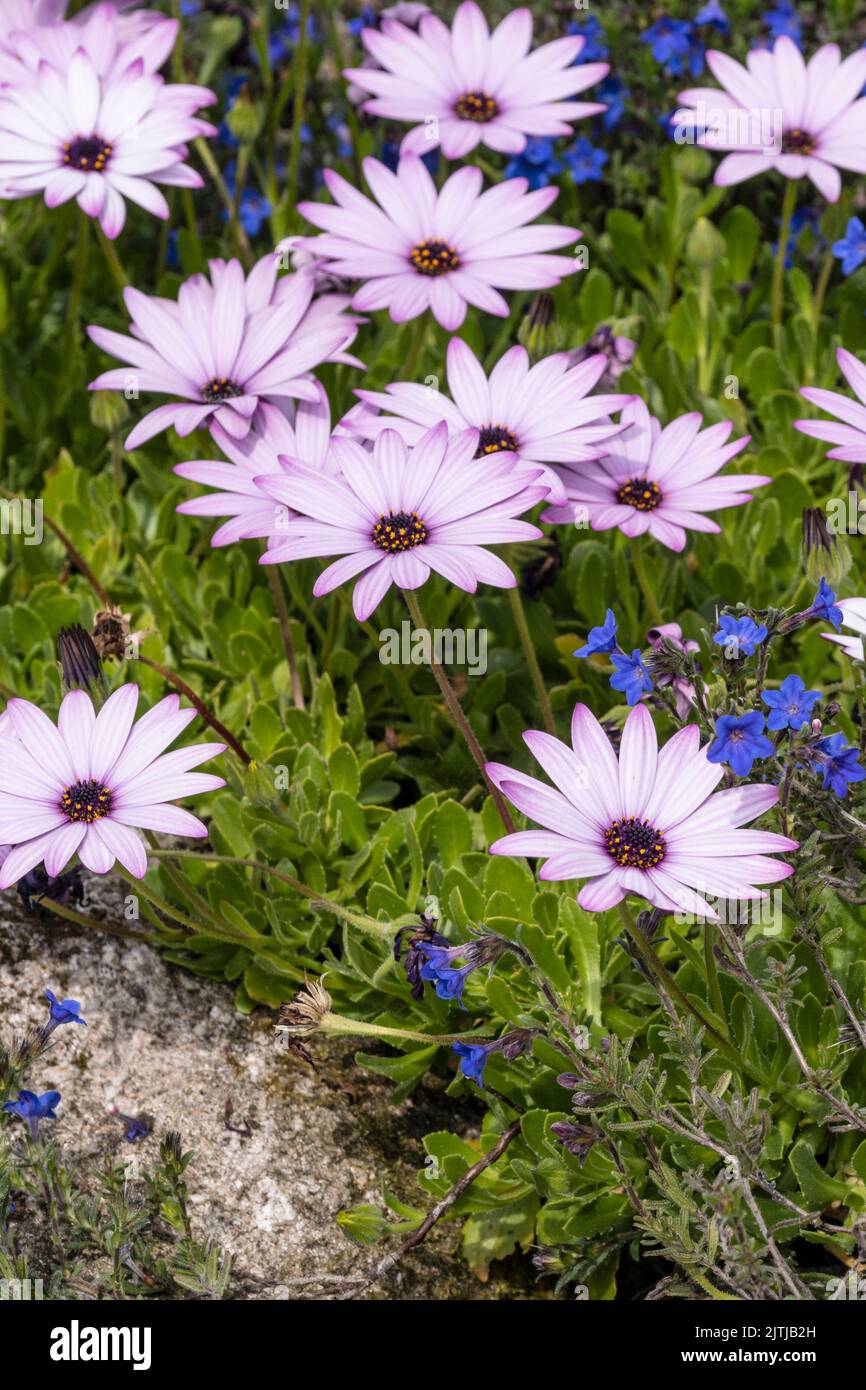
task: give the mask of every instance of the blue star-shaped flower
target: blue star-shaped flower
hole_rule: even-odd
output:
[[[463,1073],[467,1078],[474,1080],[479,1087],[483,1087],[483,1072],[490,1052],[486,1045],[478,1044],[468,1044],[460,1042],[453,1042],[452,1048],[461,1058],[460,1068]]]
[[[604,167],[608,161],[609,156],[605,150],[595,148],[587,138],[579,138],[572,147],[563,154],[575,184],[580,185],[590,181],[601,181]]]
[[[37,1137],[39,1122],[44,1119],[57,1119],[55,1108],[61,1099],[61,1094],[56,1091],[48,1091],[40,1096],[28,1090],[20,1090],[17,1101],[6,1102],[2,1107],[5,1112],[17,1115],[27,1123],[32,1139]]]
[[[832,253],[834,257],[841,260],[843,273],[847,276],[854,272],[866,259],[866,229],[860,219],[852,216],[848,221],[844,238],[836,241],[832,246]]]
[[[784,35],[790,37],[799,45],[801,41],[802,34],[800,21],[793,7],[788,0],[779,0],[776,8],[765,13],[763,17],[763,22],[769,29],[774,40]]]
[[[688,69],[695,77],[704,69],[704,49],[696,37],[689,22],[662,17],[641,35],[641,40],[650,45],[653,58],[664,66],[669,75],[676,76]]]
[[[793,674],[785,678],[781,683],[778,691],[767,691],[763,693],[762,700],[771,711],[767,720],[768,729],[774,731],[786,729],[798,730],[810,720],[813,706],[821,697],[821,691],[806,690],[804,681],[799,675]]]
[[[716,721],[715,730],[716,736],[707,753],[708,760],[713,763],[727,763],[738,776],[748,776],[754,761],[770,756],[774,753],[773,743],[764,735],[764,715],[757,710],[740,716],[722,716]]]
[[[630,657],[624,653],[611,653],[611,660],[616,669],[616,674],[609,679],[611,687],[626,694],[627,701],[630,706],[636,705],[644,693],[648,693],[653,689],[652,681],[642,659],[640,649],[634,649]]]
[[[738,660],[753,654],[757,646],[761,644],[767,636],[767,628],[763,624],[758,626],[749,616],[737,619],[729,615],[722,615],[719,619],[719,630],[713,634],[713,642],[724,648],[724,654],[730,660]]]
[[[50,1020],[56,1026],[69,1023],[76,1023],[86,1026],[86,1021],[80,1015],[81,1005],[79,1001],[72,999],[58,1000],[50,989],[45,989],[45,996],[48,1000],[50,1005]]]
[[[626,85],[617,77],[609,74],[599,85],[596,90],[598,100],[606,103],[606,110],[601,114],[600,119],[605,130],[613,130],[619,124],[626,112],[626,100],[629,96],[630,92]]]
[[[569,25],[567,31],[569,35],[582,35],[586,42],[574,63],[578,64],[601,61],[608,57],[608,51],[605,32],[598,19],[590,15],[586,20],[581,23],[573,20]]]
[[[831,789],[837,797],[845,797],[849,784],[859,782],[866,778],[866,770],[857,762],[858,748],[847,746],[844,734],[839,733],[818,741],[817,748],[824,756],[821,768],[824,790]]]
[[[585,658],[596,653],[607,653],[616,649],[617,620],[612,610],[607,608],[604,624],[591,629],[585,646],[574,651],[573,656],[580,658]]]
[[[715,27],[720,33],[725,34],[729,32],[730,24],[719,0],[709,0],[695,17],[694,23],[699,26],[703,25]]]
[[[545,137],[529,138],[523,151],[509,160],[505,169],[505,178],[521,177],[526,178],[531,190],[536,190],[547,186],[563,169],[562,161],[554,154],[555,144],[553,139]]]
[[[462,1005],[462,996],[466,978],[476,966],[471,965],[455,968],[452,962],[465,952],[465,947],[448,948],[422,942],[418,949],[426,959],[419,969],[421,978],[433,984],[438,997],[447,1001],[455,1000]]]
[[[809,616],[822,618],[831,623],[836,631],[840,630],[843,617],[842,610],[836,606],[836,595],[823,576],[819,582],[818,590],[809,611]]]

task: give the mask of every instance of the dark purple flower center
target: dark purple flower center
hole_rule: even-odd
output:
[[[620,867],[635,867],[645,869],[655,867],[663,861],[666,851],[664,837],[647,821],[630,817],[625,819],[614,821],[605,833],[605,847],[612,858]]]
[[[437,277],[457,269],[459,265],[459,259],[453,248],[440,240],[426,240],[414,246],[410,254],[410,262],[417,272],[427,277]]]
[[[485,426],[480,431],[479,444],[474,458],[478,458],[501,451],[515,451],[518,447],[518,442],[514,433],[502,426]]]
[[[87,137],[79,137],[63,145],[64,164],[72,168],[85,172],[102,172],[111,156],[113,147],[99,136],[94,135]]]
[[[814,138],[810,133],[798,128],[783,132],[781,148],[783,154],[795,154],[807,156],[814,154]]]
[[[202,395],[204,400],[209,403],[217,403],[244,395],[243,389],[233,382],[224,377],[220,378],[215,377],[202,388]]]
[[[661,491],[658,484],[645,478],[629,479],[617,489],[617,498],[620,503],[629,505],[639,511],[651,511],[657,508],[663,500]]]
[[[454,108],[455,113],[459,118],[479,123],[486,123],[498,116],[499,110],[496,100],[487,93],[479,91],[472,91],[459,96]]]
[[[90,780],[76,783],[65,789],[61,797],[59,808],[71,822],[81,822],[89,824],[108,815],[112,807],[112,797],[110,791],[102,784],[94,780]]]
[[[416,513],[399,512],[381,516],[372,531],[372,540],[378,548],[389,554],[397,554],[416,547],[426,541],[428,535],[426,526]]]

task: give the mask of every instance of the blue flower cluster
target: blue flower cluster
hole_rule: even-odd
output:
[[[737,776],[748,776],[755,762],[774,755],[776,748],[764,729],[779,735],[796,733],[812,721],[814,708],[821,698],[822,691],[807,689],[802,677],[794,672],[782,680],[777,690],[763,691],[761,698],[769,713],[753,710],[737,715],[724,715],[715,721],[715,737],[707,751],[709,762],[728,765]],[[803,747],[804,761],[820,770],[824,790],[831,790],[839,797],[846,795],[849,784],[866,779],[866,770],[858,763],[859,749],[847,745],[844,734],[839,733],[818,739],[812,738]],[[739,619],[724,614],[712,640],[724,648],[727,659],[737,660],[752,655],[768,636],[768,629],[747,616]],[[843,616],[831,586],[822,577],[811,606],[786,621],[779,631],[789,631],[809,620],[820,619],[830,623],[839,631]],[[821,732],[821,724],[816,722],[815,733]]]
[[[641,35],[641,41],[649,45],[653,58],[664,67],[668,76],[676,77],[686,73],[697,76],[703,71],[705,60],[705,49],[696,32],[695,27],[691,22],[662,16]]]
[[[629,706],[635,706],[642,697],[653,689],[653,683],[639,649],[634,649],[630,655],[619,646],[617,639],[617,620],[612,610],[608,609],[603,625],[592,628],[583,647],[574,651],[573,655],[578,658],[585,658],[598,653],[609,654],[615,669],[609,683],[613,689],[625,693]]]

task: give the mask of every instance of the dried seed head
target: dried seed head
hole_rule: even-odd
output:
[[[315,1032],[322,1020],[331,1010],[332,998],[319,981],[308,981],[303,989],[289,1002],[281,1006],[275,1030],[278,1034],[285,1034],[293,1036],[303,1036]]]

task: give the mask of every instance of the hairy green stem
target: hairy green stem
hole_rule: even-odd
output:
[[[504,798],[487,773],[485,756],[477,738],[442,667],[431,656],[429,665],[451,716],[464,739],[496,807],[507,833],[514,833],[515,827]],[[413,624],[417,630],[426,630],[426,624],[414,591],[404,590],[404,595]]]
[[[518,583],[515,587],[507,590],[512,614],[539,704],[545,729],[551,736],[556,736],[556,725],[548,693],[530,634],[523,602]]]
[[[659,603],[651,584],[646,569],[645,560],[640,537],[633,539],[630,545],[631,554],[634,571],[649,611],[653,626],[659,626],[664,622],[663,617]]]
[[[353,912],[312,889],[284,871],[254,859],[196,851],[171,848],[150,850],[155,857],[189,859],[204,862],[223,863],[255,869],[269,875],[288,886],[313,903],[351,925],[370,934],[392,941],[397,923],[384,923],[365,914]]]
[[[771,296],[771,317],[774,339],[778,340],[781,328],[783,279],[784,269],[791,223],[796,204],[797,190],[796,180],[786,178],[786,183],[782,206],[778,241],[773,273]]]

